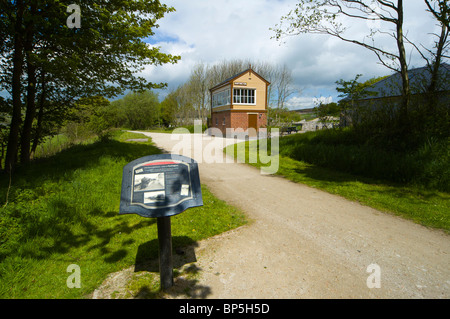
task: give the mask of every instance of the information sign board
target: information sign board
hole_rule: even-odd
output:
[[[119,214],[137,214],[144,217],[166,217],[178,214],[189,208],[203,205],[198,166],[197,162],[192,159],[181,155],[173,154],[160,154],[142,157],[127,164],[123,170],[121,196]]]

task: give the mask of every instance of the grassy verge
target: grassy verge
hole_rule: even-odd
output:
[[[444,192],[450,193],[450,139],[441,138],[423,137],[419,140],[411,138],[378,138],[372,137],[368,139],[353,129],[348,128],[341,130],[324,130],[302,134],[296,134],[280,138],[280,154],[284,156],[334,170],[368,178],[379,179],[404,185],[414,184],[419,186],[433,189]]]
[[[140,130],[141,131],[156,133],[171,133],[175,130],[185,129],[187,130],[183,130],[187,133],[196,133],[196,129],[199,132],[203,133],[207,128],[206,124],[201,126],[199,124],[198,126],[192,125],[184,125],[186,126],[181,126],[174,128],[154,128],[146,130]],[[138,131],[140,131],[139,130],[135,130]]]
[[[293,159],[287,156],[280,155],[277,174],[295,182],[302,183],[346,198],[377,209],[410,219],[425,226],[442,229],[450,234],[450,194],[428,189],[418,186],[408,186],[355,175],[326,168]],[[237,144],[228,146],[225,150],[228,154],[233,154],[239,159],[256,167],[263,167],[269,165],[261,163],[257,154],[258,150],[257,141],[250,141],[245,143],[245,154],[239,154],[238,149],[243,147]],[[259,159],[254,164],[248,158]],[[280,141],[280,153],[282,153],[282,145]]]
[[[156,220],[133,215],[118,215],[123,165],[139,157],[159,153],[159,149],[150,143],[131,143],[124,140],[143,136],[130,133],[116,132],[112,140],[74,146],[48,158],[37,160],[27,167],[20,167],[12,177],[11,188],[8,187],[9,176],[2,175],[0,185],[0,298],[84,298],[100,285],[108,274],[147,260],[158,258]],[[241,212],[214,197],[206,187],[202,186],[204,206],[190,209],[183,213],[172,217],[173,248],[189,245],[203,239],[239,226],[246,222]],[[81,288],[68,288],[66,282],[70,274],[66,268],[72,264],[79,265],[81,272]],[[4,202],[8,193],[8,203]]]

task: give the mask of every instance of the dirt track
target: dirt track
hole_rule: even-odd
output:
[[[202,270],[196,286],[208,298],[450,298],[450,236],[441,231],[433,230],[322,191],[289,181],[273,175],[262,175],[258,169],[239,163],[204,163],[198,151],[189,154],[190,147],[184,155],[196,158],[199,162],[201,182],[207,185],[216,196],[242,209],[253,222],[248,225],[201,242],[195,249],[197,267]],[[169,152],[179,152],[181,140],[173,140],[170,134],[147,133],[159,147]],[[372,273],[366,270],[371,263],[379,266],[381,288],[368,288],[367,279]],[[210,142],[203,141],[203,148],[210,143],[233,142],[216,138]],[[185,138],[184,146],[191,144],[193,136],[199,141],[200,135],[193,135]],[[216,152],[217,160],[224,155],[220,152]]]

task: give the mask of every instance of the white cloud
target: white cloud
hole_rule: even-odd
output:
[[[378,64],[376,56],[366,49],[328,36],[305,34],[286,38],[282,44],[271,38],[276,34],[268,28],[274,28],[282,16],[295,7],[297,0],[247,0],[243,1],[229,0],[193,0],[189,1],[165,0],[166,5],[175,7],[176,12],[170,13],[157,23],[161,26],[156,31],[156,35],[151,41],[156,45],[161,47],[161,51],[182,56],[180,61],[174,65],[166,65],[158,67],[150,66],[142,73],[153,82],[168,82],[170,88],[175,88],[188,79],[192,67],[198,62],[213,63],[228,59],[248,59],[286,65],[292,70],[296,86],[303,89],[303,95],[293,97],[290,102],[311,107],[313,98],[332,96],[333,101],[337,101],[336,81],[340,79],[351,80],[359,73],[364,75],[360,80],[366,80],[372,77],[390,74],[390,70]],[[428,45],[430,41],[430,32],[435,31],[434,21],[430,14],[426,12],[422,1],[409,1],[405,7],[405,31],[412,40]],[[368,25],[364,22],[357,24],[352,21],[349,25],[350,36],[362,38],[368,32]],[[392,50],[396,50],[394,38],[377,36],[377,43]],[[408,55],[412,53],[410,65],[417,68],[425,63],[407,46]]]
[[[288,108],[293,110],[296,109],[302,109],[307,108],[314,107],[313,102],[313,97],[300,96],[296,96],[291,98],[285,103]]]
[[[295,96],[291,98],[286,101],[285,105],[288,109],[295,110],[300,109],[311,108],[316,107],[321,104],[321,103],[326,104],[333,102],[333,97],[331,96],[321,96],[317,97],[303,95],[301,96]]]

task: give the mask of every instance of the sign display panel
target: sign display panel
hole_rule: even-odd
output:
[[[120,206],[119,213],[124,214],[134,213],[146,217],[165,217],[175,215],[182,212],[188,208],[195,207],[203,205],[197,161],[184,156],[173,154],[159,154],[140,158],[129,163],[124,167],[123,174]]]

